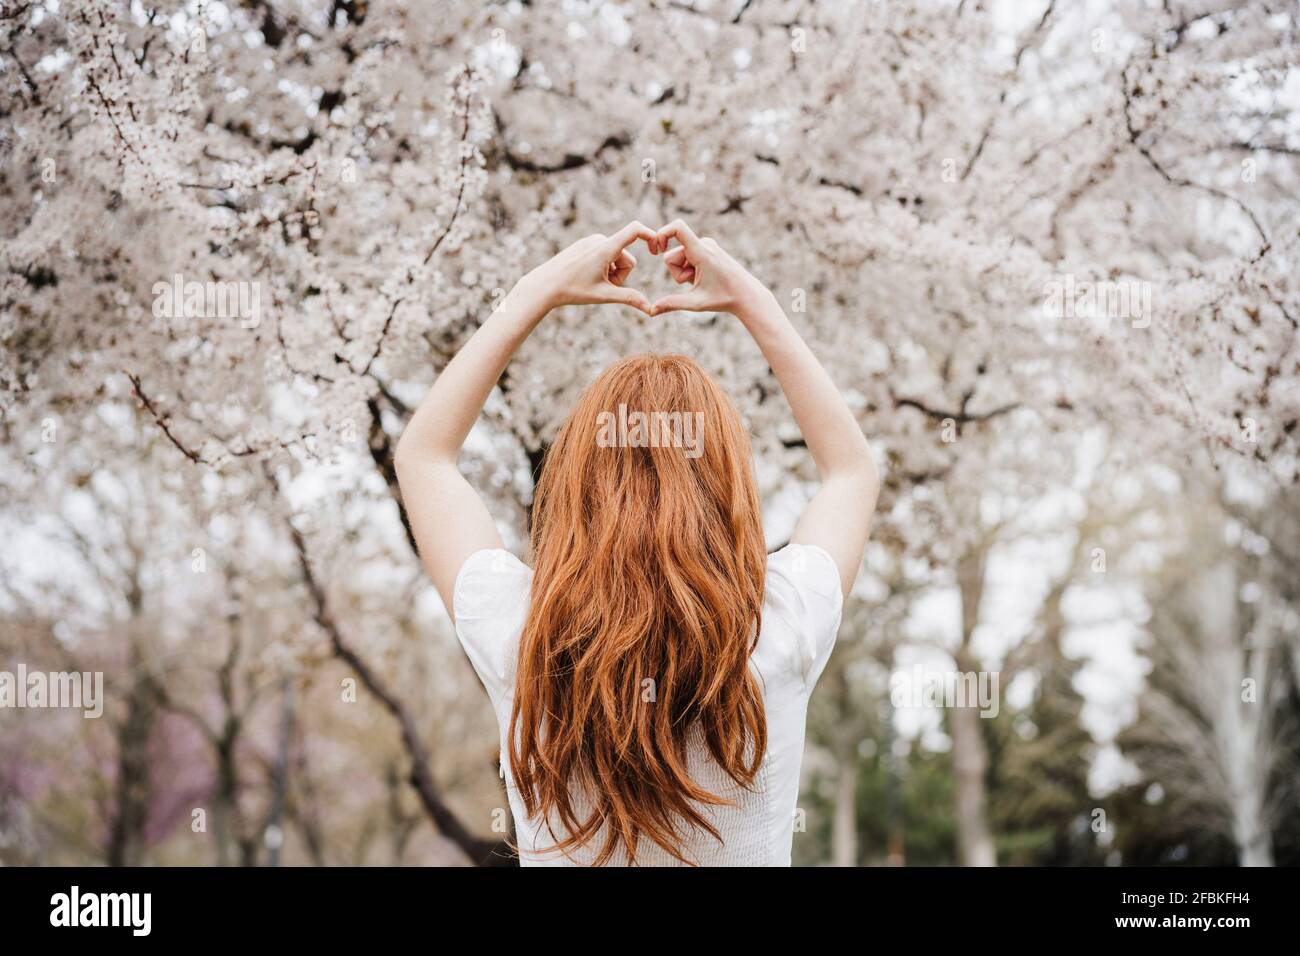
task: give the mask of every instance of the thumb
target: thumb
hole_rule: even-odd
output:
[[[611,285],[606,290],[609,302],[626,305],[637,309],[649,315],[652,307],[645,295],[638,290],[624,287]]]
[[[708,309],[703,297],[694,290],[687,292],[672,294],[662,298],[653,303],[651,315],[657,315],[672,311],[703,311]]]

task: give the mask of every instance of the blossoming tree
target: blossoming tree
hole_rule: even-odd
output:
[[[946,581],[982,541],[978,517],[990,494],[1014,503],[1071,483],[1069,447],[1087,430],[1105,430],[1118,456],[1232,473],[1268,499],[1294,487],[1300,406],[1296,8],[1269,0],[1102,4],[950,2],[807,4],[784,0],[552,4],[303,0],[126,5],[99,0],[11,1],[0,19],[3,244],[0,248],[0,415],[12,459],[43,466],[51,444],[104,442],[106,407],[130,408],[194,485],[252,475],[279,489],[336,461],[362,463],[395,528],[403,521],[391,451],[414,399],[523,272],[579,235],[681,217],[718,238],[776,292],[845,391],[888,471],[869,563],[905,554]],[[557,313],[539,328],[501,380],[468,465],[519,544],[537,467],[574,394],[614,357],[649,349],[686,351],[721,378],[751,425],[775,544],[786,529],[780,503],[803,494],[809,463],[772,375],[744,332],[720,316],[646,316],[608,307]],[[411,711],[336,615],[314,562],[339,543],[320,522],[291,531],[318,625],[400,723],[426,812],[472,854],[485,851],[440,797]],[[643,249],[632,283],[666,289],[667,275]]]

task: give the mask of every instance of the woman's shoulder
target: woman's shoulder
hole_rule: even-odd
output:
[[[842,614],[843,597],[839,572],[835,561],[825,549],[815,545],[791,543],[768,556],[762,628],[755,656],[763,669],[799,676],[809,691],[820,675],[832,651]]]
[[[479,676],[495,700],[513,686],[517,643],[526,618],[533,572],[531,568],[510,552],[503,549],[485,549],[472,553],[462,565],[454,586],[452,611],[457,636]]]

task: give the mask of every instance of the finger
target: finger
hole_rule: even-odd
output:
[[[633,220],[608,240],[608,245],[611,250],[623,250],[639,238],[645,241],[652,253],[657,253],[657,236],[655,232],[641,222]]]
[[[664,260],[673,279],[679,283],[694,283],[696,272],[695,264],[688,259],[686,249],[682,246],[678,246],[664,256]]]
[[[607,274],[607,280],[616,285],[621,285],[631,273],[636,264],[636,259],[624,249],[610,265]]]
[[[614,286],[607,290],[607,302],[626,305],[638,309],[648,315],[652,314],[650,301],[639,290],[626,288],[619,286]]]
[[[695,284],[696,270],[688,264],[687,266],[669,267],[669,271],[673,280],[679,284]]]
[[[701,241],[691,228],[682,219],[678,219],[660,229],[656,234],[659,247],[664,250],[671,238],[676,238],[690,255],[698,254],[702,247]]]
[[[682,246],[677,246],[663,257],[671,276],[677,283],[694,283],[695,271],[695,266],[687,257],[686,249]]]
[[[687,257],[687,249],[683,246],[677,246],[663,256],[665,262],[670,268],[675,267],[680,268],[685,265],[689,264]]]

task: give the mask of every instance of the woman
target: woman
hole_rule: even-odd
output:
[[[501,730],[502,765],[523,865],[790,865],[807,699],[831,652],[844,600],[860,566],[879,480],[866,440],[841,396],[769,291],[717,245],[678,220],[656,232],[634,221],[613,237],[592,236],[577,242],[523,278],[445,369],[403,433],[397,452],[397,472],[422,559],[454,622],[458,636],[491,697]],[[507,552],[486,507],[456,467],[461,446],[514,351],[553,307],[616,302],[655,316],[676,310],[732,313],[754,337],[784,391],[821,476],[821,487],[800,517],[789,545],[767,557],[746,432],[733,405],[697,364],[682,356],[639,356],[616,363],[587,388],[547,454],[534,499],[531,569]],[[625,283],[636,262],[626,249],[639,239],[664,259],[675,282],[690,288],[652,304]]]

